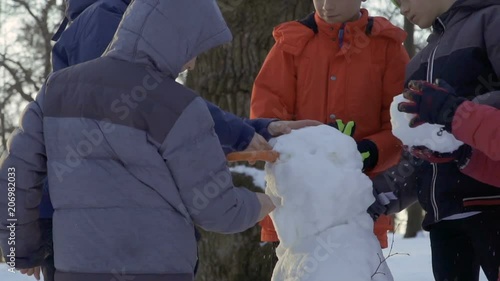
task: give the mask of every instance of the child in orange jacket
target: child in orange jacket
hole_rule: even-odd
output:
[[[315,11],[303,20],[283,23],[275,28],[273,34],[276,42],[267,57],[255,81],[251,101],[251,118],[278,118],[284,120],[314,119],[327,124],[339,119],[355,121],[356,129],[353,137],[358,142],[358,149],[364,156],[364,169],[371,178],[397,164],[400,156],[401,143],[392,135],[389,110],[393,97],[401,93],[403,89],[406,65],[410,59],[402,44],[406,36],[404,31],[392,25],[387,19],[379,17],[370,17],[368,11],[360,8],[361,0],[314,0]],[[376,221],[374,231],[383,248],[387,247],[387,231],[392,229],[389,217],[382,216]],[[268,242],[279,241],[271,219],[267,217],[261,222],[262,230],[262,240]]]

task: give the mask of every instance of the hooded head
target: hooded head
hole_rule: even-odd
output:
[[[176,77],[184,65],[203,52],[232,40],[232,35],[224,20],[215,0],[135,0],[128,8],[118,28],[114,38],[104,55],[118,59],[151,66],[169,76]]]
[[[446,19],[451,17],[457,13],[462,12],[471,13],[469,12],[474,11],[493,5],[499,5],[499,0],[392,0],[401,8],[401,13],[412,22],[422,28],[426,28],[431,27],[437,18],[439,17],[442,22],[446,23]]]
[[[88,7],[98,1],[99,0],[66,0],[66,9],[65,13],[68,20],[72,21],[76,19],[76,17]]]
[[[500,91],[492,91],[494,92],[489,92],[485,94],[478,96],[472,100],[474,102],[480,104],[487,105],[500,109]]]
[[[65,0],[66,5],[66,9],[65,13],[66,17],[70,22],[76,19],[77,16],[83,12],[86,8],[99,1],[100,0]],[[130,4],[131,0],[105,0],[105,2],[110,2],[114,1],[123,2],[127,5]]]

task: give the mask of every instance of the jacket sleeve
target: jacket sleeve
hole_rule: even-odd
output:
[[[469,101],[465,101],[459,106],[454,116],[452,124],[452,134],[458,139],[469,145],[475,149],[480,151],[486,155],[494,161],[500,161],[500,148],[498,144],[500,143],[500,125],[497,120],[500,120],[500,110],[490,106],[478,104]]]
[[[485,20],[485,29],[483,34],[487,52],[490,63],[491,63],[496,74],[496,78],[500,78],[500,35],[498,31],[498,27],[500,26],[500,18],[497,16],[500,12],[500,7],[497,5],[491,7],[491,12],[488,13],[488,16]],[[496,79],[492,79],[488,76],[488,81],[492,83],[491,81],[496,81]],[[486,85],[491,87],[493,85]]]
[[[386,210],[384,214],[388,215],[397,213],[405,209],[418,201],[417,174],[417,169],[420,164],[408,153],[404,152],[399,163],[395,166],[374,178],[372,183],[377,194],[382,193],[393,193],[396,199],[390,201],[386,206]]]
[[[378,174],[397,164],[401,151],[401,143],[392,133],[392,128],[390,120],[390,106],[394,97],[400,94],[404,88],[405,68],[409,61],[409,57],[402,44],[390,44],[387,49],[387,56],[389,59],[385,69],[385,73],[383,79],[383,92],[382,101],[381,124],[380,131],[365,138],[374,142],[377,147],[378,155],[378,160],[376,166],[368,172],[371,174]]]
[[[205,230],[222,233],[234,233],[243,231],[256,224],[260,210],[260,204],[255,194],[244,188],[237,188],[233,186],[231,174],[226,164],[226,160],[218,139],[214,131],[214,123],[202,98],[196,98],[189,106],[185,108],[166,138],[160,150],[173,177],[187,211],[194,222]]]
[[[207,101],[205,101],[212,117],[215,123],[215,133],[217,134],[220,143],[225,153],[236,151],[240,151],[246,149],[250,143],[255,133],[255,129],[249,124],[245,123],[243,119],[231,113],[223,111],[217,106]]]
[[[500,172],[500,160],[494,160],[489,157],[482,152],[478,150],[473,149],[470,157],[465,165],[460,167],[461,172],[475,179],[484,183],[498,187],[500,187],[500,178],[498,175]]]
[[[294,61],[293,56],[282,51],[275,45],[271,50],[265,60],[261,69],[254,83],[252,93],[250,113],[250,118],[277,118],[281,120],[295,120],[294,111],[296,95],[296,79]]]
[[[29,103],[24,111],[20,120],[19,128],[14,131],[9,139],[6,149],[0,161],[0,243],[6,262],[15,262],[8,265],[18,268],[29,268],[40,265],[45,256],[44,248],[39,223],[39,206],[42,196],[43,182],[47,175],[46,155],[44,142],[42,104],[45,89],[43,87],[35,101]],[[10,257],[15,253],[15,258]]]

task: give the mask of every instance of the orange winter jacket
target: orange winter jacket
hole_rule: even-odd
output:
[[[355,140],[369,139],[375,144],[378,151],[378,163],[367,174],[372,177],[397,164],[400,155],[401,143],[392,135],[389,110],[393,97],[401,93],[403,89],[406,65],[410,58],[402,45],[407,33],[393,25],[386,19],[379,17],[369,17],[367,10],[362,9],[360,20],[343,24],[328,24],[316,14],[312,14],[304,20],[284,23],[275,28],[273,34],[276,42],[267,57],[254,83],[251,102],[251,118],[278,118],[284,120],[293,120],[312,119],[327,123],[333,122],[333,118],[356,122]],[[261,224],[263,241],[277,241],[278,239],[271,220],[268,216]],[[391,228],[389,219],[382,217],[376,225],[375,231],[383,247],[387,245],[386,231]]]

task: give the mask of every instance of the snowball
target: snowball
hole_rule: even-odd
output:
[[[409,128],[409,121],[416,115],[412,114],[403,113],[398,110],[398,104],[401,102],[409,102],[401,95],[394,97],[390,110],[392,129],[392,133],[401,140],[404,145],[410,146],[424,146],[434,151],[445,153],[453,152],[459,148],[464,142],[458,141],[452,134],[442,130],[443,126],[425,123],[415,128]]]

